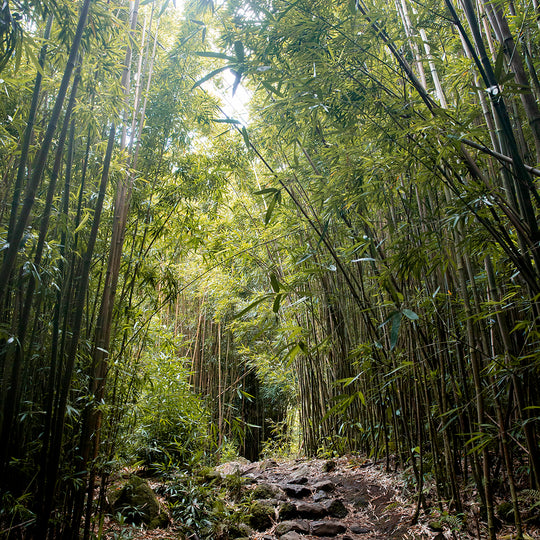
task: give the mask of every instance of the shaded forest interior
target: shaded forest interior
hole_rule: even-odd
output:
[[[264,456],[323,456],[364,455],[404,474],[416,504],[415,520],[434,509],[465,521],[474,501],[485,537],[495,540],[499,523],[496,508],[504,500],[518,539],[523,539],[540,504],[540,192],[540,10],[537,0],[394,0],[222,0],[192,0],[182,7],[169,0],[8,0],[0,8],[0,538],[97,538],[108,484],[121,467],[138,465],[160,472],[176,468],[189,471],[242,455],[253,462]]]

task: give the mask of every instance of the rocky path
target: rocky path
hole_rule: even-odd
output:
[[[396,539],[420,537],[418,531],[414,535],[411,530],[410,521],[413,509],[401,496],[398,478],[384,473],[371,463],[343,458],[337,460],[301,460],[278,462],[271,460],[243,465],[237,463],[227,464],[220,467],[222,474],[239,473],[252,483],[247,489],[253,490],[252,517],[250,524],[255,532],[250,537],[262,540],[283,540],[322,539],[355,540]],[[424,538],[433,538],[436,533],[432,533]]]
[[[229,481],[240,489],[233,501],[223,499],[222,503],[241,515],[242,522],[233,526],[229,523],[223,523],[223,534],[216,532],[214,540],[230,539],[243,540],[380,540],[470,540],[484,537],[481,527],[470,506],[466,516],[443,515],[435,506],[429,515],[422,514],[419,524],[411,525],[414,509],[413,494],[405,488],[402,476],[385,472],[380,464],[356,457],[344,457],[333,460],[301,459],[284,461],[268,460],[255,463],[229,462],[211,471],[201,481],[222,491]],[[188,523],[172,522],[169,516],[169,526],[164,529],[135,528],[108,517],[102,538],[108,540],[147,540],[151,539],[172,540],[200,540]],[[501,524],[498,537],[505,540],[513,538],[515,534],[514,526]],[[163,494],[165,486],[161,480],[146,483],[148,490]],[[525,539],[532,540],[540,539],[539,528],[530,526]],[[167,501],[161,496],[161,504],[155,503],[163,511]],[[126,471],[125,478],[139,477],[133,472]]]

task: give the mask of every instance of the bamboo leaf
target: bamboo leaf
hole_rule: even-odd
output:
[[[166,10],[170,2],[170,0],[165,0],[165,1],[158,15],[158,18],[160,18]]]
[[[205,76],[194,84],[191,89],[193,90],[208,80],[212,78],[216,75],[222,72],[227,69],[228,69],[228,66],[224,66],[216,69],[212,71]]]
[[[392,320],[390,336],[390,349],[393,350],[397,344],[402,315],[399,311],[392,316]]]
[[[363,392],[359,391],[358,390],[357,395],[364,406],[366,406],[366,400],[364,395]]]
[[[225,60],[234,64],[237,63],[237,59],[235,57],[229,56],[223,53],[208,51],[209,52],[203,51],[193,53],[199,56],[210,58],[213,58]]]
[[[87,212],[77,227],[74,232],[74,234],[76,234],[82,230],[82,229],[85,225],[90,217],[90,213]]]
[[[273,312],[277,314],[279,311],[280,305],[282,298],[283,295],[281,294],[277,294],[273,304]]]
[[[269,204],[266,212],[264,222],[267,226],[271,219],[271,217],[277,203],[280,199],[280,191],[279,191],[274,194],[274,196]]]
[[[250,311],[256,306],[267,300],[273,296],[273,295],[268,294],[259,298],[250,304],[245,308],[234,316],[233,319],[236,319],[242,316]]]
[[[500,81],[504,64],[504,44],[501,44],[498,51],[495,64],[494,71],[495,76],[497,81]]]
[[[407,318],[414,321],[419,319],[419,317],[416,313],[411,310],[407,309],[403,309],[402,312]]]
[[[231,71],[235,76],[235,80],[233,84],[232,91],[233,96],[234,96],[239,85],[240,84],[243,71],[241,70],[235,70],[231,69]]]
[[[255,195],[259,195],[272,193],[274,194],[279,191],[278,189],[274,188],[267,188],[257,191],[254,192]]]
[[[271,285],[275,293],[279,293],[280,289],[280,284],[275,274],[273,272],[270,277]]]
[[[283,94],[276,89],[270,84],[264,81],[261,81],[262,86],[268,91],[273,94],[277,95],[279,97],[284,97]]]
[[[351,263],[362,262],[375,262],[376,259],[369,257],[364,257],[366,258],[362,258],[351,260]]]
[[[283,360],[288,365],[292,364],[297,355],[303,352],[302,348],[299,344],[295,344],[295,345],[285,356]]]
[[[243,62],[245,58],[245,53],[243,43],[238,40],[234,42],[234,46],[235,52],[238,62]]]
[[[211,121],[215,123],[222,123],[233,124],[237,125],[242,123],[241,122],[235,119],[230,118],[226,118],[224,119],[212,119]]]
[[[242,127],[242,130],[241,130],[245,145],[248,150],[251,150],[251,144],[248,133],[245,127]]]

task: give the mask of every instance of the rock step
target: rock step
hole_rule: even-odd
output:
[[[321,537],[334,537],[345,532],[347,529],[346,525],[338,521],[332,521],[322,520],[309,522],[304,520],[290,520],[279,523],[274,530],[276,536],[282,540],[291,540],[295,538],[301,538],[300,534],[309,534]]]

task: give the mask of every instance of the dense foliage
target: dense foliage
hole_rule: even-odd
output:
[[[0,10],[0,430],[0,530],[11,537],[89,538],[100,512],[111,473],[122,463],[137,461],[156,471],[190,467],[237,453],[255,461],[266,450],[296,446],[307,455],[361,451],[409,473],[417,501],[417,516],[434,498],[445,511],[469,515],[475,493],[489,538],[496,538],[495,499],[510,501],[519,538],[527,526],[523,490],[540,490],[540,459],[538,442],[540,245],[538,179],[540,156],[539,8],[526,2],[363,2],[264,0],[190,3],[181,15],[169,1],[11,1]],[[252,92],[249,126],[224,114],[219,100],[242,83]]]

